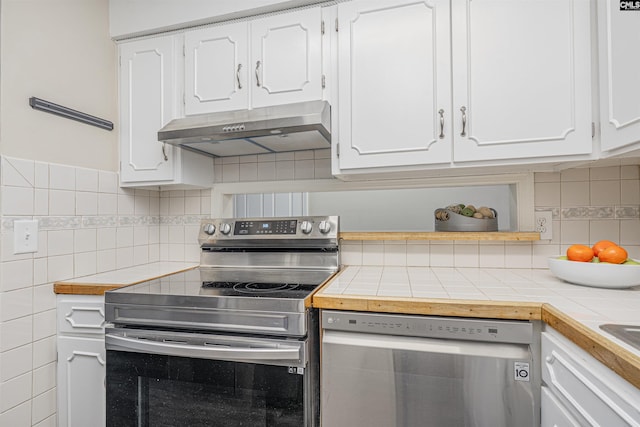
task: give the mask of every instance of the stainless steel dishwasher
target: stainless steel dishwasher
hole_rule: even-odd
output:
[[[321,364],[321,403],[322,425],[326,427],[414,427],[469,427],[511,427],[540,426],[540,322],[366,313],[323,310],[321,323],[323,330]]]

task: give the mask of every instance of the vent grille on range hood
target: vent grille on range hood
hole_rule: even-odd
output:
[[[325,101],[311,101],[308,102],[236,111],[205,114],[172,120],[158,132],[158,140],[204,154],[218,157],[273,153],[326,148],[330,148],[331,139],[330,116],[330,105]]]

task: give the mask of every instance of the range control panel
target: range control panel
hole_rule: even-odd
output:
[[[288,220],[261,220],[237,221],[235,222],[234,235],[246,235],[285,234],[296,234],[297,230],[298,220],[294,219]]]
[[[251,245],[261,241],[269,241],[276,242],[280,240],[295,241],[304,241],[319,240],[333,242],[337,245],[339,229],[339,216],[302,216],[296,217],[246,218],[214,218],[201,220],[201,225],[198,240],[201,246],[209,246],[222,245],[226,242],[234,242],[251,241]]]
[[[322,328],[329,330],[370,333],[388,335],[413,336],[418,337],[492,342],[518,343],[527,344],[534,340],[533,325],[526,321],[518,321],[487,319],[441,317],[431,316],[401,315],[322,310]]]

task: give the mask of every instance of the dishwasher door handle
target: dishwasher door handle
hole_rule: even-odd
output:
[[[104,339],[108,350],[126,351],[184,357],[218,360],[248,361],[252,362],[261,361],[282,361],[287,360],[296,361],[300,360],[300,347],[294,346],[282,346],[275,348],[233,347],[213,344],[207,345],[192,345],[175,341],[157,341],[125,337],[107,334]]]

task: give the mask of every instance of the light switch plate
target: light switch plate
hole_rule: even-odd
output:
[[[14,223],[14,254],[19,254],[37,252],[38,248],[38,220],[16,220]]]

